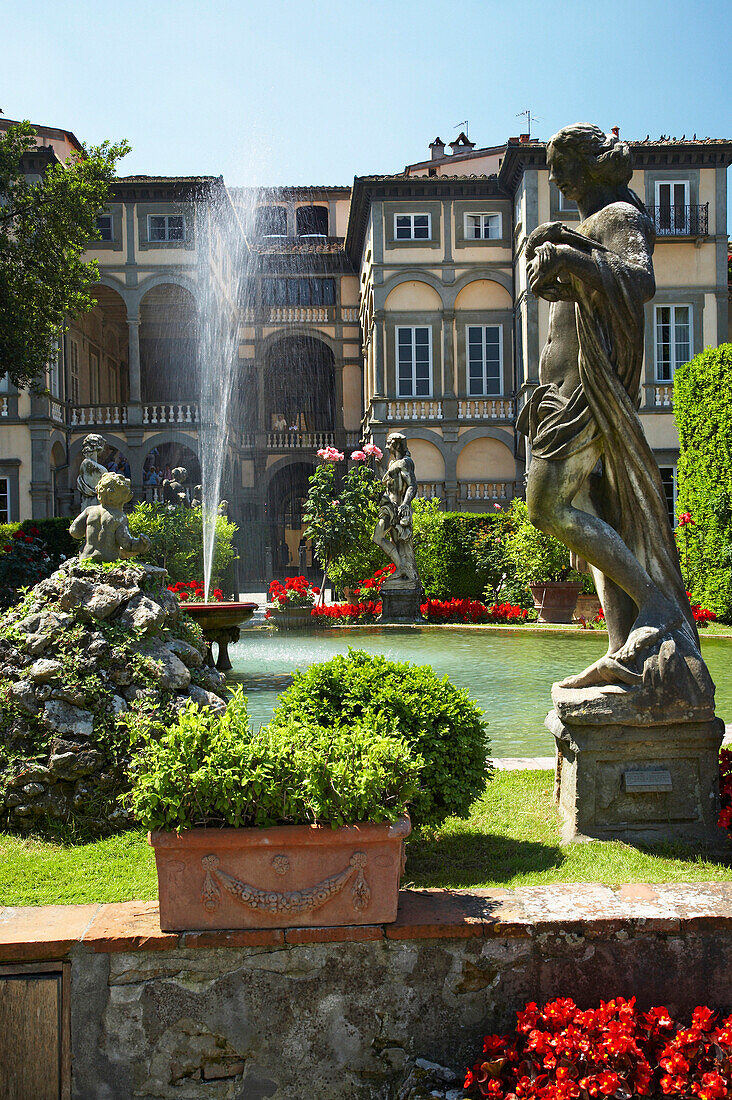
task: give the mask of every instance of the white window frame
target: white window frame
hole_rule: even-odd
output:
[[[465,353],[466,393],[470,398],[493,398],[503,396],[503,327],[500,323],[494,324],[485,324],[465,323]],[[481,393],[472,393],[470,387],[470,345],[469,332],[470,328],[478,328],[483,331],[482,340],[483,359],[482,364],[482,376],[483,388]],[[487,392],[487,358],[485,354],[485,329],[498,329],[498,390],[495,394]]]
[[[655,184],[656,230],[658,236],[688,235],[690,231],[690,179],[656,179]],[[682,207],[682,221],[680,225],[675,213],[678,204],[672,201],[669,204],[669,224],[666,228],[660,224],[660,211],[661,207],[660,194],[662,187],[669,187],[673,196],[673,189],[677,187],[684,187],[684,199]]]
[[[693,342],[693,306],[689,303],[679,302],[681,303],[658,303],[654,305],[653,328],[655,380],[659,383],[672,384],[675,370],[694,356]],[[660,374],[658,327],[659,327],[659,312],[662,308],[670,310],[669,323],[673,336],[669,343],[669,376],[663,378]],[[684,358],[682,362],[676,362],[676,309],[688,309],[688,358]]]
[[[186,218],[184,214],[147,214],[147,235],[148,243],[153,244],[180,243],[185,242],[187,229],[186,222]],[[164,219],[165,223],[164,227],[165,233],[165,237],[153,237],[151,233],[152,225],[152,219]],[[181,223],[181,236],[170,237],[170,219],[180,219]]]
[[[408,241],[432,241],[432,231],[431,212],[404,212],[394,213],[393,218],[393,228],[394,240],[399,242]],[[427,237],[415,237],[415,218],[427,218]],[[409,219],[409,229],[410,235],[406,237],[398,235],[398,219]]]
[[[395,367],[397,396],[401,398],[426,399],[433,397],[433,360],[432,329],[431,325],[398,325],[395,329]],[[428,336],[427,343],[428,353],[428,393],[417,393],[416,332],[423,329],[427,330]],[[401,386],[399,351],[400,347],[400,332],[411,331],[411,348],[412,354],[411,375],[412,393],[402,393]]]
[[[557,189],[559,197],[558,210],[565,212],[578,212],[577,201],[568,199],[558,187]]]
[[[475,212],[467,211],[464,213],[463,232],[465,241],[472,241],[499,240],[502,238],[502,216],[500,212],[493,211],[483,212]],[[481,219],[480,230],[480,235],[476,236],[468,232],[469,220],[473,218],[477,218]],[[490,226],[490,221],[486,222],[486,219],[497,219],[497,232],[486,234],[485,230],[486,225]]]
[[[8,476],[0,475],[0,523],[7,523],[11,522],[10,516],[11,510],[10,479]],[[3,498],[5,502],[3,505]]]
[[[105,242],[112,242],[114,239],[114,230],[113,215],[108,213],[101,214],[96,217],[96,228],[100,235],[99,240]],[[109,234],[108,238],[102,235],[102,227],[99,223],[102,221],[105,221]]]

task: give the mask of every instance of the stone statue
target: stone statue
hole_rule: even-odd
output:
[[[536,527],[559,538],[578,557],[589,563],[606,617],[609,637],[608,653],[584,671],[553,686],[555,732],[559,741],[570,724],[620,722],[647,731],[647,724],[714,720],[714,688],[700,653],[699,639],[683,583],[660,474],[638,416],[644,341],[644,305],[656,293],[652,259],[655,236],[653,222],[639,197],[628,188],[632,170],[629,146],[592,125],[582,124],[561,129],[547,144],[549,179],[578,206],[581,222],[576,230],[559,223],[542,224],[530,234],[526,246],[528,281],[533,293],[551,302],[548,337],[539,363],[539,384],[519,417],[518,428],[530,437],[531,459],[527,487],[528,513]]]
[[[382,478],[384,493],[379,504],[379,519],[372,539],[388,556],[396,568],[393,578],[419,581],[414,555],[412,521],[412,502],[417,493],[417,484],[414,467],[404,434],[392,432],[386,442],[390,457],[386,472]]]
[[[69,532],[73,538],[85,541],[78,558],[101,563],[133,558],[150,548],[150,541],[146,535],[135,537],[130,533],[123,507],[132,499],[131,481],[120,474],[105,472],[98,482],[96,495],[99,503],[88,507],[71,524]]]
[[[379,518],[372,540],[384,551],[395,566],[395,572],[381,585],[382,621],[403,621],[412,622],[420,619],[421,585],[414,554],[412,504],[418,490],[413,460],[410,455],[405,435],[393,432],[385,441],[390,454],[387,469],[382,478],[384,492],[379,503]]]
[[[82,446],[82,460],[77,481],[77,485],[81,498],[81,511],[96,504],[97,500],[96,493],[97,484],[102,476],[107,473],[106,468],[99,463],[99,456],[107,447],[106,441],[99,434],[89,434],[84,440]]]
[[[188,476],[187,470],[182,467],[177,467],[172,470],[172,479],[165,479],[163,482],[163,501],[174,506],[181,506],[185,507],[189,506],[185,486]]]

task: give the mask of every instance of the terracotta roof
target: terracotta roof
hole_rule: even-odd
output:
[[[116,177],[115,182],[130,183],[161,184],[187,184],[221,182],[222,176],[162,176],[140,175],[124,176]]]
[[[232,186],[228,188],[234,199],[239,194],[261,193],[273,196],[280,195],[286,195],[290,197],[300,197],[309,198],[317,193],[336,193],[348,195],[351,189],[349,185],[327,185],[302,184],[298,185],[286,185],[278,186],[272,185],[250,186]]]
[[[497,179],[497,173],[485,174],[470,174],[448,175],[442,174],[434,176],[415,176],[404,172],[398,174],[355,177],[354,183],[364,184],[395,181],[402,182],[428,182],[432,183],[447,182],[460,182],[468,180],[476,180]]]

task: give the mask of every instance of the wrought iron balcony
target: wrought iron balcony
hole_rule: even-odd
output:
[[[650,211],[654,221],[657,237],[700,237],[708,235],[708,208],[708,204],[660,206],[651,207]]]

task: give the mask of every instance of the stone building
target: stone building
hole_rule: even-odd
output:
[[[201,451],[199,324],[211,270],[225,291],[235,285],[226,243],[211,230],[210,210],[224,208],[230,232],[246,240],[246,286],[231,310],[238,328],[238,360],[223,493],[240,528],[244,575],[260,578],[285,565],[297,562],[302,506],[318,449],[330,443],[347,452],[367,437],[382,445],[390,430],[407,434],[423,494],[440,498],[446,508],[485,510],[523,493],[525,446],[514,430],[516,412],[537,380],[538,357],[548,329],[548,304],[527,293],[523,245],[532,228],[546,220],[578,221],[578,213],[548,181],[545,144],[523,135],[498,146],[478,148],[463,134],[448,148],[436,138],[428,158],[395,175],[356,177],[352,187],[285,187],[265,190],[227,189],[221,178],[124,177],[117,180],[86,257],[98,260],[100,275],[94,311],[70,323],[48,372],[48,395],[31,397],[0,381],[0,520],[71,513],[82,440],[90,430],[103,434],[117,463],[129,471],[138,498],[158,496],[157,478],[168,466],[185,465],[192,485],[199,480]],[[699,351],[729,339],[726,185],[732,142],[664,138],[631,143],[636,165],[632,185],[652,211],[657,227],[655,300],[647,306],[646,351],[640,413],[665,478],[672,515],[678,447],[672,412],[673,370]],[[79,146],[70,133],[38,126],[38,151],[25,170],[37,172]]]

